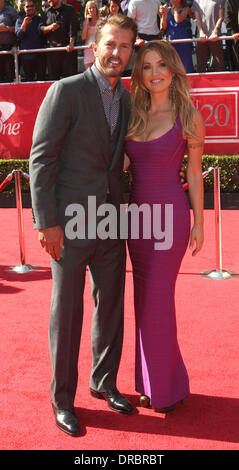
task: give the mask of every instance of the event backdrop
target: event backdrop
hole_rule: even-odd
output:
[[[189,76],[191,84],[191,95],[196,107],[201,111],[205,122],[206,130],[206,136],[204,153],[219,155],[239,154],[239,137],[238,122],[239,114],[238,109],[239,87],[239,73],[224,72],[226,73],[190,74]],[[0,158],[4,159],[15,158],[28,158],[30,151],[32,139],[32,134],[37,113],[41,103],[46,93],[52,82],[38,82],[34,83],[10,84],[0,84]],[[125,87],[129,90],[130,84],[130,78],[124,78]]]

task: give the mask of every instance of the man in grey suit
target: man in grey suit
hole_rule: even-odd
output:
[[[78,375],[78,360],[83,314],[83,298],[86,266],[89,267],[92,283],[92,290],[95,306],[92,323],[92,350],[93,358],[90,382],[90,392],[92,396],[106,400],[110,409],[127,414],[133,413],[133,407],[116,389],[116,380],[122,350],[125,265],[125,241],[119,239],[81,238],[66,238],[65,227],[70,218],[66,215],[71,204],[79,204],[87,211],[88,196],[95,197],[96,209],[105,202],[111,202],[117,209],[123,201],[123,184],[122,180],[124,139],[127,130],[130,107],[129,93],[125,89],[120,78],[131,57],[138,28],[132,20],[121,14],[99,20],[94,48],[97,63],[81,75],[66,78],[54,83],[50,88],[40,108],[35,125],[30,160],[30,177],[34,225],[39,231],[39,239],[42,246],[51,256],[53,284],[49,333],[50,352],[53,372],[51,384],[51,396],[57,427],[75,437],[80,431],[79,423],[74,408],[74,404]]]

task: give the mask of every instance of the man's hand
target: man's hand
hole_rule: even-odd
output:
[[[68,53],[73,51],[74,47],[74,44],[69,44],[66,46],[66,50]]]
[[[136,47],[142,47],[143,46],[145,41],[142,39],[138,37],[138,39],[137,37],[134,45]]]
[[[201,42],[206,42],[208,40],[208,36],[205,34],[203,30],[200,30],[199,37]]]
[[[214,30],[210,36],[209,39],[212,41],[218,41],[218,35],[217,31]]]
[[[60,258],[60,248],[64,249],[64,233],[60,226],[56,226],[52,227],[43,229],[39,229],[39,240],[41,244],[41,245],[50,255],[54,260],[59,260]]]
[[[23,21],[22,25],[21,26],[22,31],[25,32],[28,24],[32,22],[32,18],[28,16],[26,16]]]
[[[8,26],[3,23],[0,23],[0,32],[4,32],[9,31],[9,30]]]
[[[51,23],[53,24],[49,25],[49,29],[52,31],[54,31],[60,28],[60,25],[57,23]]]

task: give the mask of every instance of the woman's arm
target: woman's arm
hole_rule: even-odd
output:
[[[89,20],[87,17],[83,24],[83,27],[81,35],[81,39],[84,41],[86,40],[88,29],[89,24]]]
[[[221,27],[224,16],[224,10],[225,9],[221,8],[219,10],[219,15],[218,19],[216,23],[216,25],[211,35],[210,34],[210,39],[213,40],[217,40],[219,34],[221,30]]]
[[[194,257],[202,248],[204,238],[203,231],[203,220],[204,198],[203,179],[202,175],[201,160],[204,146],[205,126],[201,114],[197,111],[195,111],[195,116],[194,120],[196,133],[196,138],[187,138],[188,148],[188,156],[187,177],[190,199],[193,211],[194,219],[194,224],[191,231],[190,242],[190,248],[193,248],[196,243],[196,246],[192,253]]]
[[[165,30],[166,32],[167,26],[168,10],[169,10],[168,7],[165,7],[160,10],[161,23],[160,21],[160,30]]]

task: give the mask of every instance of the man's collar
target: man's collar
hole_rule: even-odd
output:
[[[95,63],[94,63],[91,68],[92,72],[96,79],[101,92],[105,91],[106,89],[112,91],[112,87],[111,85],[102,73],[100,72]],[[119,77],[115,90],[119,94],[120,98],[124,90],[124,86],[121,79]]]

